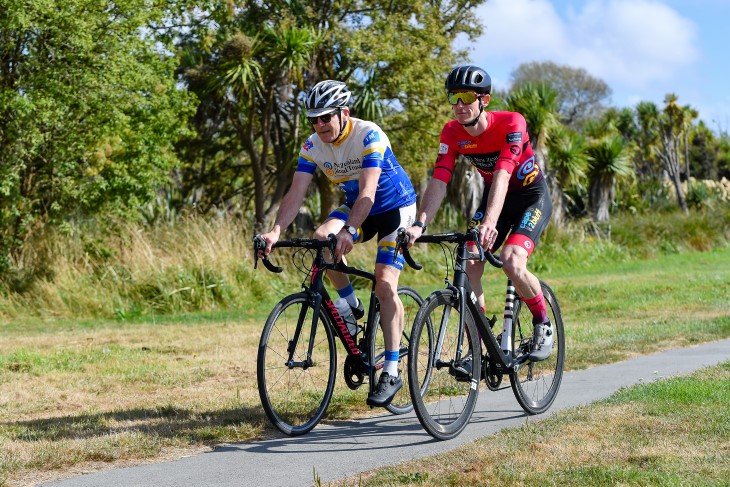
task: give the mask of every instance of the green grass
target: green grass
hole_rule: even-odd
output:
[[[168,230],[160,234],[134,232],[109,254],[117,261],[87,261],[71,244],[55,246],[58,261],[47,281],[39,281],[22,292],[5,289],[0,298],[0,481],[29,484],[58,476],[59,472],[93,467],[96,461],[118,464],[179,456],[186,452],[197,452],[223,442],[256,440],[275,433],[260,408],[255,375],[258,340],[268,312],[283,295],[299,290],[303,277],[283,253],[276,257],[286,272],[276,276],[261,268],[253,271],[247,241],[234,233],[241,229],[204,225],[197,229]],[[670,251],[648,253],[617,241],[618,221],[614,225],[612,241],[554,235],[537,252],[532,268],[555,289],[564,315],[568,370],[582,369],[672,347],[682,346],[730,336],[730,248],[725,243],[711,250],[684,244],[679,234]],[[415,287],[424,295],[442,286],[446,270],[441,249],[418,246],[413,255],[427,267],[423,272],[404,271],[401,283]],[[350,392],[340,374],[327,420],[348,419],[372,412],[365,405],[365,388]],[[490,269],[484,279],[488,309],[502,317],[505,278],[501,271]],[[215,270],[204,274],[225,284],[215,300],[203,284],[181,292],[188,275],[204,284],[203,272],[191,272],[189,268]],[[584,462],[571,466],[587,478],[609,478],[616,473]],[[352,254],[352,265],[371,266],[373,248],[366,246]],[[527,468],[519,464],[494,466],[509,470],[515,484],[533,483],[519,480]],[[139,283],[152,282],[165,293],[141,292]],[[415,484],[423,480],[421,470],[400,474]],[[730,226],[715,226],[717,233],[708,242],[718,242]],[[708,221],[693,214],[699,228],[707,231]],[[363,283],[355,283],[359,294],[364,295]],[[154,301],[164,294],[167,304]]]
[[[390,486],[499,485],[592,486],[726,486],[730,477],[730,373],[730,361],[717,366],[700,370],[688,376],[661,380],[624,389],[608,399],[583,407],[566,410],[540,422],[528,421],[521,427],[504,430],[447,453],[361,474],[357,477],[327,485]]]

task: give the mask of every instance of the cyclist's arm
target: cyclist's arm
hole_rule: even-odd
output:
[[[306,195],[307,190],[313,178],[312,174],[305,172],[297,171],[294,175],[292,183],[284,197],[277,213],[275,222],[271,230],[267,233],[261,235],[266,242],[265,256],[271,252],[272,245],[278,241],[281,232],[293,222],[297,215]]]

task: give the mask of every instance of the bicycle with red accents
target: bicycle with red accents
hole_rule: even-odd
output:
[[[483,377],[489,390],[501,389],[503,377],[507,376],[517,401],[528,414],[538,414],[547,410],[555,400],[561,383],[565,357],[564,327],[560,307],[553,291],[545,282],[540,282],[553,332],[553,352],[546,360],[532,360],[533,334],[532,314],[517,294],[508,278],[502,333],[496,337],[493,329],[497,321],[496,315],[489,319],[480,308],[466,274],[466,262],[471,259],[486,260],[495,267],[502,267],[502,262],[488,250],[480,247],[477,229],[471,229],[466,233],[450,233],[422,236],[415,242],[441,244],[445,251],[443,255],[452,257],[453,281],[445,276],[445,288],[432,292],[425,300],[414,320],[411,336],[408,366],[409,383],[416,413],[424,429],[435,438],[442,440],[454,438],[466,427],[474,410]],[[422,269],[421,265],[414,261],[407,248],[408,236],[402,228],[396,241],[396,251],[402,249],[405,260],[414,269]],[[475,243],[478,253],[469,252],[467,246]]]
[[[302,285],[302,291],[285,297],[273,309],[264,326],[259,343],[257,359],[257,377],[260,399],[267,416],[273,425],[286,435],[295,436],[309,432],[324,418],[334,393],[337,368],[342,367],[346,384],[354,391],[367,382],[371,393],[377,385],[377,374],[383,367],[385,350],[380,321],[380,305],[375,292],[375,274],[339,263],[325,260],[325,248],[333,255],[337,239],[331,234],[327,240],[309,239],[280,240],[274,244],[273,248],[295,248],[291,260],[305,276]],[[324,285],[324,275],[329,270],[341,272],[366,279],[371,282],[370,299],[364,323],[353,336],[337,310]],[[410,339],[409,326],[423,301],[417,290],[401,285],[397,290],[405,311],[404,329],[399,351],[404,385],[387,408],[393,414],[409,413],[413,407],[406,372]],[[259,252],[265,248],[265,241],[258,234],[254,239],[254,267],[257,266]],[[336,344],[338,337],[345,351],[344,363],[338,366]],[[269,271],[280,273],[283,269],[273,264],[267,256],[261,260]]]

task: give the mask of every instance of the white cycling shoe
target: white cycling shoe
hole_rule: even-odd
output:
[[[551,355],[553,346],[553,332],[550,321],[543,323],[534,325],[534,331],[532,351],[529,355],[529,360],[533,362],[541,361],[546,359]]]

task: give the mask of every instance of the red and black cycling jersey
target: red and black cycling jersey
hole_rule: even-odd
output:
[[[451,179],[457,155],[462,154],[480,172],[488,188],[491,184],[495,170],[504,169],[511,174],[508,188],[508,192],[518,191],[542,180],[544,175],[536,163],[527,131],[524,116],[515,112],[486,112],[488,129],[478,136],[472,136],[454,119],[444,126],[440,138],[440,147],[433,177],[447,183]]]

